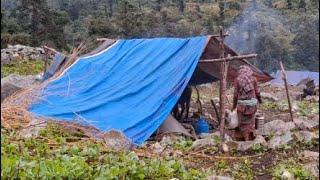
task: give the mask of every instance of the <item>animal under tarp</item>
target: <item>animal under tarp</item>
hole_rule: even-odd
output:
[[[201,66],[197,66],[200,58],[216,58],[217,54],[214,49],[218,41],[210,36],[199,36],[201,37],[183,38],[162,38],[144,39],[118,40],[110,46],[96,53],[81,57],[58,77],[50,82],[41,92],[41,101],[37,101],[28,109],[36,115],[53,119],[76,122],[81,122],[93,126],[102,131],[117,130],[124,133],[134,144],[140,145],[151,136],[168,117],[172,109],[190,80],[193,77],[194,82],[201,80],[208,81],[215,79],[210,73],[219,74],[217,70],[213,71],[209,67],[215,68],[217,64],[206,64],[202,67],[205,71],[201,72]],[[258,80],[265,81],[271,80],[270,76],[258,70],[249,64],[253,69]],[[229,74],[231,78],[236,76],[234,67],[229,66]],[[235,51],[229,50],[232,55],[236,55]]]

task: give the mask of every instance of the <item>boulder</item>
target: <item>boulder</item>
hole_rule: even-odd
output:
[[[240,151],[246,151],[252,148],[253,146],[258,144],[263,146],[267,146],[267,143],[263,136],[259,135],[252,141],[235,141],[237,144],[237,150]]]
[[[34,84],[39,83],[40,83],[38,76],[39,75],[31,75],[23,76],[13,74],[1,79],[1,101],[2,101],[7,97],[11,95],[17,91],[21,89],[23,89],[29,87]]]
[[[311,102],[319,102],[319,96],[308,96],[304,99]]]
[[[23,128],[20,132],[19,130],[19,134],[21,137],[28,138],[33,136],[37,136],[41,130],[45,128],[47,124],[47,121],[35,118],[33,118],[30,123],[26,128]]]
[[[199,139],[193,142],[193,144],[191,148],[196,150],[205,147],[211,146],[215,146],[219,144],[221,139],[220,138],[220,133],[221,132],[217,131],[214,133],[208,134],[204,134],[202,135],[202,139]],[[229,135],[225,134],[225,142],[231,142],[232,140],[232,139]]]
[[[157,142],[151,145],[152,152],[153,151],[155,153],[160,153],[166,148],[162,146],[161,146],[159,142]]]
[[[274,120],[264,124],[258,131],[257,129],[257,134],[260,135],[280,135],[289,131],[290,131],[295,128],[295,124],[292,122],[285,122],[281,120]]]
[[[285,134],[281,135],[277,135],[271,138],[268,143],[268,148],[275,149],[283,145],[285,145],[292,141],[293,140],[292,133],[290,132],[286,132]]]
[[[3,85],[5,83],[9,83],[16,86],[16,87],[23,88],[29,87],[34,84],[39,83],[40,83],[38,79],[39,75],[20,75],[12,74],[6,77],[1,79],[1,85]]]
[[[314,163],[310,163],[303,166],[305,170],[309,171],[312,175],[318,179],[319,177],[319,166],[318,162]]]
[[[261,98],[271,101],[275,102],[279,101],[279,97],[278,99],[275,95],[268,93],[262,92],[260,93],[261,97]]]
[[[299,132],[295,132],[294,135],[298,141],[310,142],[314,139],[316,138],[316,134],[312,132],[308,131],[297,131]]]
[[[11,59],[9,55],[10,54],[5,53],[1,53],[1,65],[10,63]]]
[[[202,147],[214,146],[218,144],[220,142],[212,138],[206,138],[204,139],[199,139],[193,142],[193,143],[191,148],[196,150],[199,149],[204,148]]]
[[[103,134],[103,140],[105,144],[106,147],[112,149],[119,151],[129,151],[133,146],[133,145],[129,139],[122,133],[118,131],[112,130]]]
[[[10,83],[4,83],[2,84],[1,85],[1,102],[7,97],[8,97],[14,93],[15,92],[21,89],[21,88],[18,87]]]
[[[305,117],[301,117],[298,119],[294,119],[294,122],[297,128],[301,130],[313,130],[319,128],[319,120],[317,119],[313,120],[309,120],[309,119]]]
[[[304,160],[311,162],[318,162],[319,160],[319,152],[309,151],[310,150],[306,150],[302,152],[301,155]]]
[[[294,176],[289,172],[290,171],[284,170],[281,176],[281,179],[288,180],[294,180],[295,179]]]

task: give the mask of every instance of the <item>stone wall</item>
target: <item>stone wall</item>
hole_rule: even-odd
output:
[[[14,60],[26,59],[31,60],[43,60],[45,59],[44,50],[43,48],[36,47],[32,47],[21,45],[17,45],[11,46],[13,45],[7,45],[9,46],[5,49],[1,49],[1,65],[3,64],[7,64]]]

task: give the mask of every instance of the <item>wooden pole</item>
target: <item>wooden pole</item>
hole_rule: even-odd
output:
[[[283,79],[285,86],[286,93],[287,97],[288,103],[290,114],[291,121],[293,121],[293,116],[291,104],[289,93],[287,82],[287,77],[282,63],[280,60],[280,65],[282,73]]]
[[[218,62],[230,61],[244,59],[253,58],[257,57],[257,54],[249,54],[247,55],[242,55],[229,57],[216,59],[203,59],[198,62],[202,63]]]
[[[224,128],[225,126],[225,100],[226,82],[226,77],[227,65],[225,60],[221,62],[220,67],[221,72],[220,85],[220,130],[221,142],[221,146],[220,148],[223,152],[223,148],[225,140]],[[219,45],[220,49],[220,58],[224,58],[225,56],[224,42],[223,29],[224,28],[220,27],[220,41]]]
[[[45,74],[47,69],[48,63],[49,54],[48,49],[45,48],[46,46],[43,48],[45,52],[45,60],[44,58],[45,61],[43,69],[43,77]]]
[[[115,39],[103,38],[97,38],[97,41],[102,41],[113,40]]]

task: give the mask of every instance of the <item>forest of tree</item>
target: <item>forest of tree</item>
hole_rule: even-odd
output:
[[[213,34],[217,33],[218,28],[221,24],[227,30],[238,22],[243,12],[250,3],[259,3],[269,11],[277,11],[277,16],[281,16],[283,20],[275,25],[271,25],[273,20],[265,14],[259,16],[258,21],[266,26],[267,31],[258,30],[255,27],[254,40],[251,48],[244,50],[233,45],[233,40],[228,41],[229,45],[242,53],[247,51],[256,52],[260,55],[254,64],[266,71],[271,72],[278,69],[278,61],[282,60],[288,69],[319,71],[319,4],[318,0],[45,0],[1,0],[1,48],[5,48],[9,44],[23,44],[33,46],[39,46],[45,44],[52,46],[62,51],[70,51],[71,48],[88,39],[93,41],[96,37],[121,38],[178,37],[184,37]],[[250,47],[250,43],[241,45]]]

